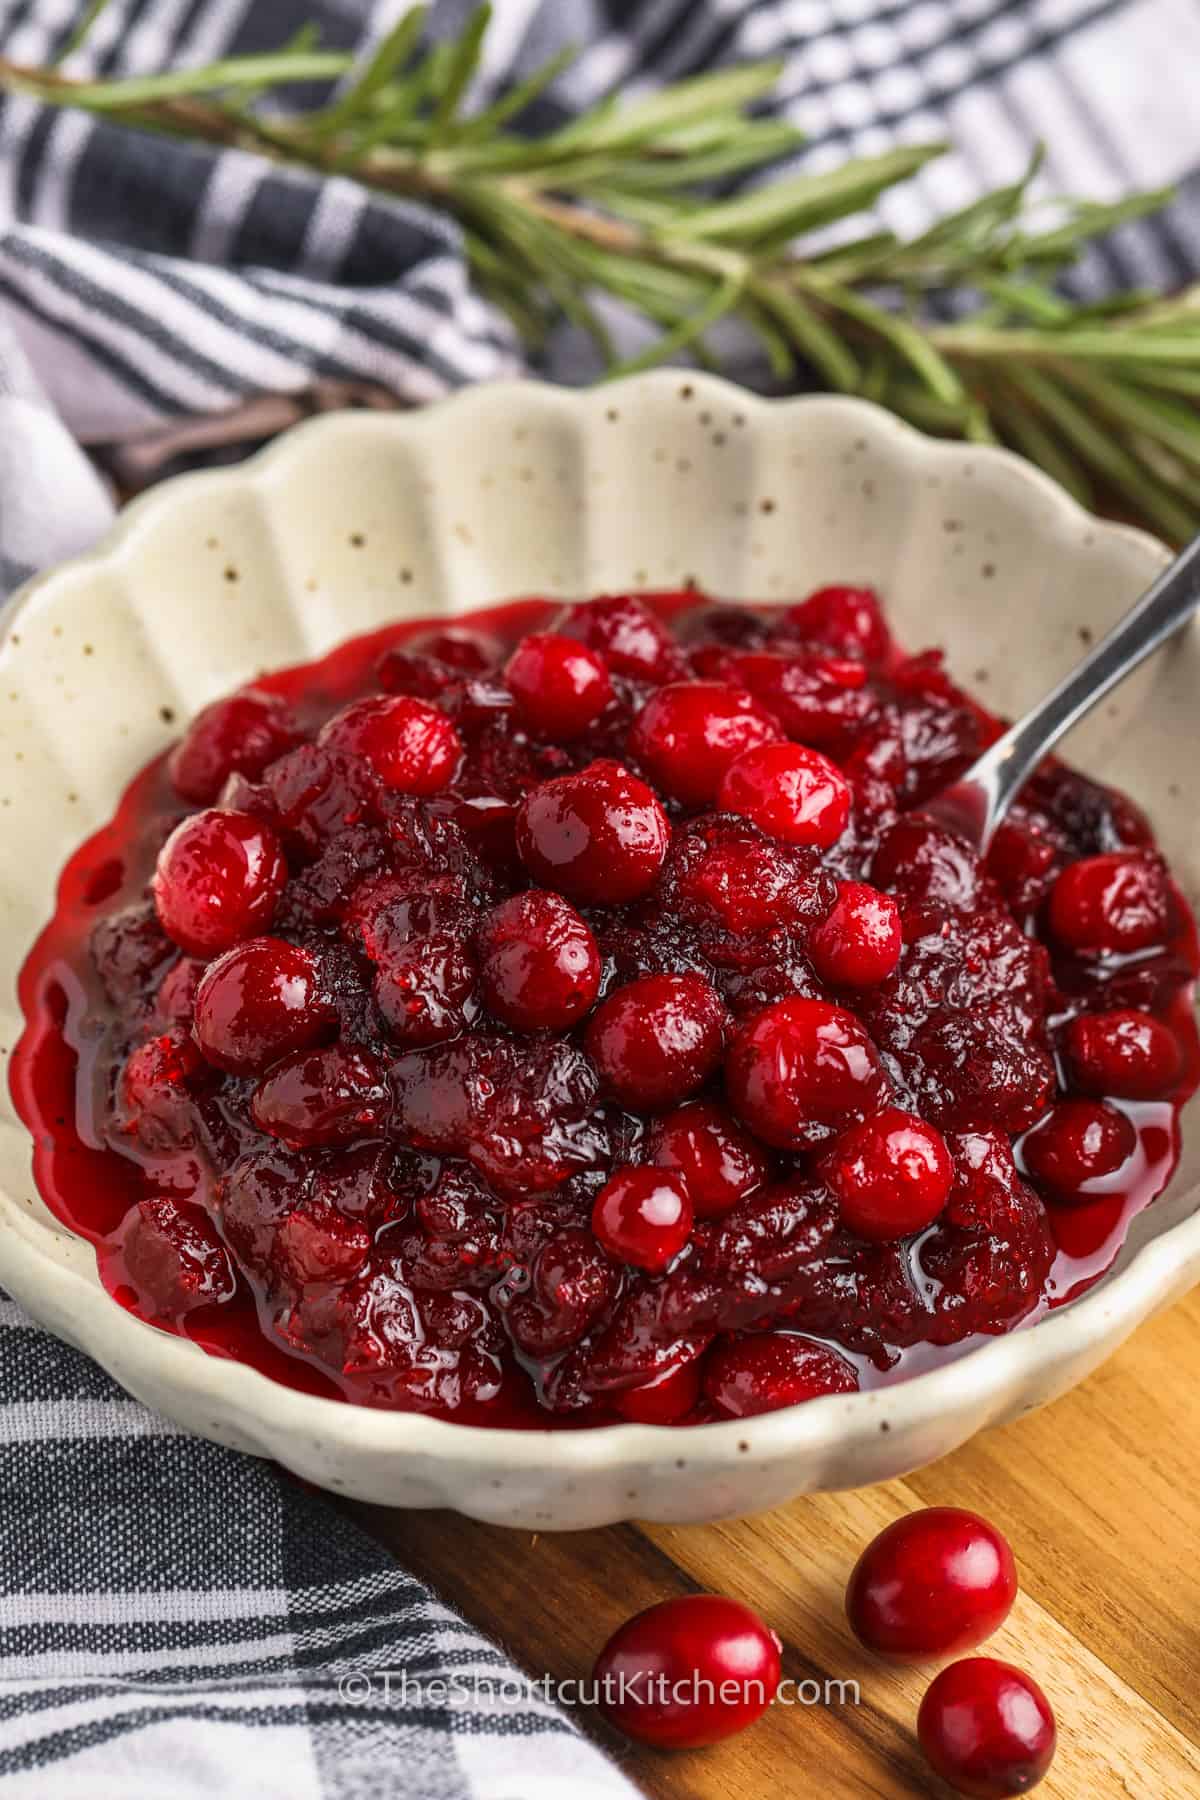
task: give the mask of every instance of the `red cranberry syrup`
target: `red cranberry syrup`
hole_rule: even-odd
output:
[[[870,592],[831,587],[784,611],[713,605],[692,594],[621,596],[566,608],[519,601],[446,628],[394,626],[205,709],[176,750],[147,768],[62,875],[56,912],[21,975],[27,1029],[12,1067],[14,1100],[35,1138],[35,1180],[56,1216],[93,1242],[108,1290],[140,1317],[307,1390],[366,1404],[511,1426],[703,1422],[893,1380],[1071,1299],[1099,1277],[1178,1162],[1178,1109],[1198,1083],[1195,928],[1141,814],[1126,798],[1052,762],[1038,772],[983,865],[919,809],[988,743],[998,723],[951,682],[937,654],[901,655]]]

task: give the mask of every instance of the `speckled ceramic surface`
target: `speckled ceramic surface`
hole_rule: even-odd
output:
[[[313,657],[349,636],[404,615],[446,614],[525,593],[580,595],[630,586],[676,586],[691,578],[718,595],[782,599],[836,578],[878,585],[902,642],[945,645],[953,671],[999,709],[1017,711],[1037,697],[1146,584],[1164,555],[1148,537],[1091,520],[1047,480],[1002,452],[930,443],[863,402],[823,398],[767,403],[712,379],[663,372],[582,395],[517,383],[480,389],[418,415],[336,415],[299,428],[247,466],[170,481],[130,508],[98,552],[35,581],[8,614],[0,651],[0,1064],[19,1035],[16,972],[51,907],[56,877],[69,852],[111,812],[122,785],[205,702],[267,667]],[[1145,1317],[1200,1279],[1200,1099],[1186,1109],[1184,1161],[1169,1192],[1139,1220],[1113,1272],[1084,1300],[936,1371],[880,1392],[823,1398],[780,1414],[680,1431],[629,1424],[581,1433],[511,1433],[359,1409],[295,1392],[131,1318],[101,1290],[91,1250],[52,1221],[32,1188],[29,1138],[14,1115],[5,1081],[0,1099],[0,1280],[37,1318],[99,1359],[132,1393],[201,1434],[278,1460],[318,1484],[400,1507],[451,1506],[482,1518],[541,1529],[592,1526],[628,1516],[683,1522],[764,1509],[804,1490],[868,1484],[931,1461],[981,1428],[1047,1401],[1085,1376]],[[1143,803],[1194,904],[1200,887],[1193,775],[1200,743],[1200,633],[1193,630],[1075,733],[1067,754]]]

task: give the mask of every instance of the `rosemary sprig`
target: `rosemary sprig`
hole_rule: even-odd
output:
[[[832,224],[843,226],[943,151],[941,146],[902,148],[818,174],[790,174],[744,186],[801,147],[800,134],[768,111],[779,65],[758,63],[695,77],[623,105],[609,99],[556,130],[534,137],[517,130],[521,115],[570,60],[561,54],[483,110],[465,110],[491,14],[483,5],[455,42],[423,42],[427,7],[412,7],[363,62],[320,50],[310,31],[277,52],[123,80],[85,81],[0,60],[0,87],[143,129],[250,147],[271,158],[352,176],[378,191],[420,198],[459,220],[478,287],[508,314],[534,352],[563,316],[593,335],[611,375],[685,353],[711,366],[718,356],[708,336],[717,322],[734,315],[759,338],[775,377],[870,396],[928,431],[1010,444],[1046,468],[1085,501],[1106,504],[1178,540],[1200,528],[1200,286],[1167,302],[1127,294],[1097,307],[1072,303],[1055,282],[1087,242],[1165,205],[1169,192],[1136,194],[1113,204],[1031,201],[1036,160],[1022,179],[977,200],[908,242],[873,228],[806,251],[803,239]],[[658,329],[654,342],[631,362],[619,363],[593,302],[599,293],[623,303]],[[297,83],[340,83],[332,99],[305,111],[288,104]],[[75,50],[105,5],[91,0],[68,46]]]

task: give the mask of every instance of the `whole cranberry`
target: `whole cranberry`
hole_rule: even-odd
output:
[[[730,765],[721,782],[718,799],[721,808],[744,816],[770,836],[787,844],[822,849],[831,847],[845,831],[850,816],[851,790],[840,770],[820,752],[795,743],[771,743],[749,749]]]
[[[1137,1134],[1132,1122],[1120,1111],[1099,1101],[1067,1099],[1056,1103],[1024,1138],[1020,1150],[1033,1180],[1055,1199],[1069,1201],[1095,1197],[1084,1191],[1086,1184],[1116,1173],[1136,1150]]]
[[[1090,1093],[1133,1099],[1164,1098],[1174,1090],[1181,1078],[1183,1058],[1179,1040],[1166,1022],[1134,1009],[1120,1009],[1079,1016],[1069,1023],[1063,1039],[1067,1067],[1075,1085]]]
[[[935,1677],[919,1708],[917,1730],[922,1750],[932,1769],[957,1791],[973,1800],[1000,1800],[1027,1793],[1041,1781],[1053,1761],[1057,1738],[1054,1714],[1042,1690],[1025,1672],[997,1659],[976,1656],[952,1664]]]
[[[229,776],[235,772],[253,780],[262,774],[266,766],[301,740],[300,728],[281,697],[253,687],[209,704],[198,713],[168,760],[168,773],[177,792],[189,802],[206,806],[216,799]]]
[[[206,1059],[221,1069],[240,1075],[258,1074],[286,1054],[312,1045],[333,1028],[337,1016],[322,992],[317,960],[309,950],[265,935],[237,945],[208,966],[197,988],[194,1025],[196,1038]]]
[[[837,1201],[843,1222],[856,1235],[871,1241],[891,1241],[924,1229],[940,1215],[950,1194],[955,1170],[944,1138],[933,1126],[914,1115],[889,1106],[846,1131],[827,1154],[821,1168]]]
[[[956,1654],[974,1648],[998,1630],[1010,1611],[1017,1593],[1017,1573],[1011,1549],[1002,1534],[978,1515],[958,1508],[932,1507],[903,1516],[878,1534],[861,1554],[850,1577],[846,1593],[846,1613],[853,1632],[866,1648],[893,1660],[915,1662]]]
[[[704,1393],[722,1413],[737,1417],[749,1417],[794,1405],[829,1393],[855,1393],[860,1383],[854,1366],[829,1346],[787,1331],[753,1333],[710,1350],[704,1361]]]
[[[477,945],[484,1002],[493,1015],[518,1030],[567,1030],[581,1019],[595,1002],[600,980],[600,957],[591,930],[570,903],[551,891],[532,889],[501,902],[485,916],[478,932]]]
[[[380,1066],[368,1053],[351,1045],[332,1045],[326,1048],[297,1052],[275,1065],[256,1087],[251,1099],[251,1114],[259,1129],[291,1146],[304,1147],[352,1140],[377,1132],[386,1116],[389,1094]]]
[[[677,1176],[649,1165],[620,1168],[598,1193],[592,1209],[592,1230],[603,1248],[618,1261],[658,1274],[674,1260],[690,1236],[693,1220],[691,1205],[684,1185]]]
[[[701,1396],[700,1360],[694,1359],[669,1368],[650,1381],[612,1394],[610,1400],[611,1407],[624,1418],[635,1423],[662,1425],[674,1424],[693,1411]]]
[[[1049,895],[1047,919],[1053,938],[1069,949],[1086,952],[1110,951],[1127,953],[1165,943],[1171,934],[1174,907],[1165,870],[1158,859],[1138,851],[1121,851],[1089,857],[1069,865],[1059,875]]]
[[[893,898],[867,883],[840,882],[834,906],[811,934],[809,945],[810,958],[818,977],[836,987],[869,988],[881,984],[895,971],[903,950],[903,937],[899,910]]]
[[[581,641],[601,655],[612,672],[636,680],[661,683],[682,672],[682,656],[666,628],[638,596],[614,594],[571,605],[556,622],[558,631]]]
[[[717,1742],[749,1726],[767,1709],[777,1689],[781,1672],[779,1640],[753,1611],[738,1602],[716,1596],[690,1595],[659,1602],[626,1622],[609,1639],[596,1660],[592,1676],[599,1689],[598,1706],[606,1718],[629,1737],[666,1749],[693,1748]]]
[[[653,791],[616,761],[600,760],[578,772],[546,782],[526,795],[517,817],[517,843],[522,860],[535,880],[585,903],[615,905],[637,898],[654,884],[666,856],[670,835],[669,824]]]
[[[875,1046],[860,1021],[846,1010],[819,1000],[790,998],[771,1005],[742,1025],[734,1035],[726,1060],[726,1087],[735,1112],[763,1141],[784,1149],[804,1148],[828,1139],[830,1127],[842,1125],[853,1113],[869,1111],[881,1103],[888,1086]]]
[[[537,633],[521,639],[505,666],[505,680],[516,702],[521,721],[536,734],[559,741],[568,741],[587,731],[611,701],[613,692],[608,669],[601,656],[574,638],[555,633]]]
[[[878,597],[873,589],[836,584],[817,589],[803,601],[790,607],[780,616],[779,629],[783,635],[810,640],[842,653],[861,656],[867,663],[877,665],[886,659],[891,644]]]
[[[676,1172],[685,1184],[696,1218],[715,1218],[729,1211],[738,1201],[764,1184],[770,1171],[769,1159],[763,1149],[720,1105],[694,1101],[655,1120],[647,1142],[647,1159],[658,1167]]]
[[[463,748],[456,729],[446,714],[424,700],[405,695],[372,696],[350,704],[326,723],[319,735],[318,744],[329,750],[361,756],[387,788],[403,793],[422,796],[438,793],[452,781],[461,759]]]
[[[159,854],[152,885],[156,912],[166,933],[187,952],[209,958],[270,925],[287,880],[287,868],[278,839],[270,827],[247,814],[230,810],[211,809],[185,817],[170,835]]]
[[[698,974],[646,976],[617,989],[599,1006],[586,1031],[585,1046],[610,1093],[634,1111],[655,1112],[675,1105],[703,1086],[719,1065],[724,1045],[726,1018],[724,1006],[713,986]]]
[[[781,735],[777,722],[748,691],[717,681],[690,680],[668,684],[653,693],[636,717],[629,738],[629,750],[661,788],[688,807],[711,806],[729,766],[749,749],[776,741]]]

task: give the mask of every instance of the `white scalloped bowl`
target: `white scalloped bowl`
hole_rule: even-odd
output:
[[[583,395],[522,383],[480,388],[417,415],[335,415],[302,427],[244,467],[172,480],[131,506],[99,550],[32,583],[9,614],[0,649],[0,1043],[8,1057],[20,1033],[16,973],[53,904],[56,878],[71,849],[110,814],[126,781],[179,730],[176,720],[267,666],[294,663],[397,617],[455,613],[503,598],[699,583],[715,594],[772,600],[839,578],[879,586],[903,642],[945,645],[952,670],[1008,712],[1026,707],[1146,585],[1164,554],[1150,538],[1090,519],[1051,482],[1004,452],[930,442],[865,403],[824,397],[765,403],[713,379],[661,373]],[[981,1429],[1040,1405],[1080,1381],[1144,1319],[1200,1279],[1200,1103],[1189,1105],[1183,1162],[1167,1194],[1139,1218],[1113,1271],[1080,1302],[896,1387],[685,1431],[628,1424],[582,1432],[513,1433],[352,1407],[294,1391],[132,1318],[101,1289],[92,1249],[51,1218],[32,1186],[29,1136],[15,1117],[5,1082],[0,1102],[0,1280],[40,1321],[99,1360],[131,1393],[200,1435],[277,1460],[318,1485],[402,1507],[449,1506],[483,1519],[536,1528],[583,1528],[630,1517],[687,1522],[766,1509],[802,1491],[866,1485],[931,1462]],[[1077,732],[1068,752],[1084,767],[1127,789],[1147,807],[1190,899],[1200,893],[1200,849],[1190,777],[1197,756],[1200,635],[1191,631]]]

